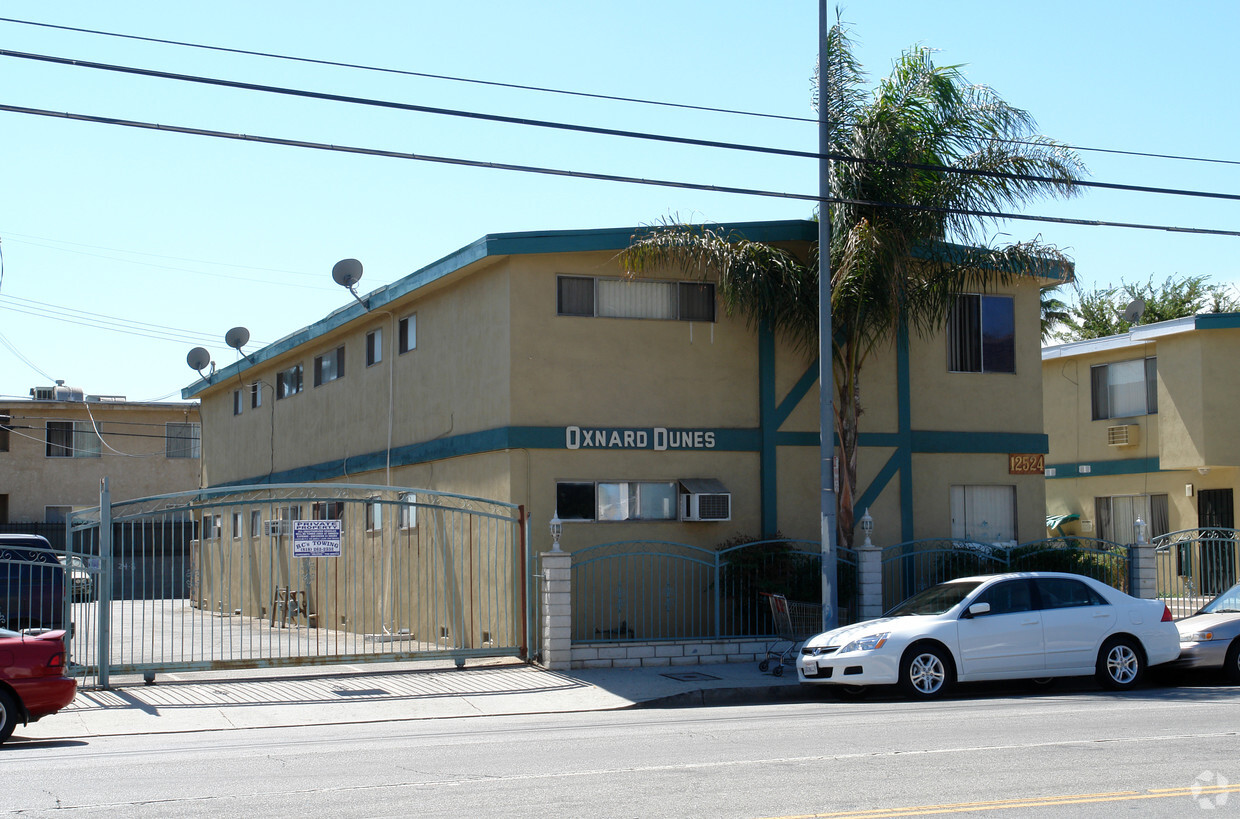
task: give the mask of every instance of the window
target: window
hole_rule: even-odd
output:
[[[345,348],[341,346],[330,353],[316,357],[314,361],[314,385],[317,387],[343,377],[345,364],[344,359]]]
[[[233,415],[236,416],[242,414],[243,400],[242,390],[233,390]]]
[[[714,322],[715,318],[715,285],[710,283],[620,279],[567,276],[557,278],[557,314],[563,316],[629,318]]]
[[[174,423],[170,422],[165,425],[166,458],[200,458],[200,425],[195,423]]]
[[[958,296],[948,318],[949,372],[989,372],[1015,373],[1014,300],[1012,296],[990,296],[967,294]]]
[[[250,529],[249,533],[251,538],[257,537],[261,534],[263,529],[262,522],[262,514],[261,510],[255,509],[250,511]]]
[[[675,482],[558,482],[556,492],[557,512],[562,520],[633,521],[677,520],[677,491]]]
[[[953,539],[987,543],[1003,543],[1016,541],[1016,497],[1015,486],[1008,485],[990,486],[968,485],[957,485],[950,488],[951,534]]]
[[[975,599],[974,603],[988,603],[990,607],[989,615],[998,615],[1031,611],[1033,607],[1030,585],[1027,580],[1011,580],[998,583],[989,588]]]
[[[240,539],[243,534],[243,516],[241,512],[233,512],[231,516],[231,535],[233,539]]]
[[[382,504],[378,501],[369,501],[365,503],[366,516],[365,527],[367,531],[376,531],[382,529]]]
[[[412,493],[401,493],[399,497],[400,503],[399,526],[403,529],[411,529],[416,527],[416,495]]]
[[[1149,525],[1148,539],[1169,533],[1169,512],[1168,495],[1164,494],[1101,497],[1095,498],[1096,530],[1100,539],[1125,544],[1136,543],[1135,521],[1139,518]]]
[[[312,504],[312,519],[317,520],[343,520],[344,516],[344,503],[339,501],[334,502],[316,502]]]
[[[222,528],[222,515],[214,515],[204,514],[202,520],[202,530],[204,539],[220,539]]]
[[[1050,609],[1108,605],[1107,601],[1084,583],[1070,578],[1038,578],[1034,580],[1038,590],[1041,609]]]
[[[1091,366],[1091,404],[1093,420],[1130,417],[1157,413],[1157,369],[1155,356],[1148,358]]]
[[[46,446],[45,453],[47,457],[55,457],[92,458],[101,456],[101,441],[91,422],[55,421],[47,421],[46,426]]]
[[[252,409],[260,407],[262,404],[262,383],[257,381],[250,384],[250,405]]]
[[[8,452],[10,445],[10,434],[11,416],[4,414],[0,414],[0,452]]]
[[[301,392],[303,388],[303,365],[299,363],[278,373],[276,377],[276,399],[280,400]]]
[[[382,328],[377,328],[366,335],[366,366],[368,367],[381,362],[382,358],[383,335]]]
[[[416,313],[399,320],[398,325],[398,351],[402,354],[410,351],[416,348]]]

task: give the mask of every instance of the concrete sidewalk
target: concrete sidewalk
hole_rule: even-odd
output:
[[[802,690],[791,667],[780,677],[758,671],[755,663],[554,672],[513,661],[476,662],[460,670],[440,662],[405,663],[379,666],[333,666],[308,671],[301,669],[161,675],[155,685],[144,685],[140,677],[114,678],[112,690],[81,690],[70,707],[37,723],[18,727],[8,744],[105,736],[486,716],[611,710],[633,707],[666,707],[731,704],[802,699],[817,693]]]

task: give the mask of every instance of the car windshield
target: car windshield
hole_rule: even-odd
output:
[[[1235,613],[1240,612],[1240,583],[1221,594],[1203,608],[1200,613]]]
[[[915,615],[924,616],[941,615],[960,602],[980,585],[981,581],[957,581],[938,585],[920,592],[887,612],[885,616],[890,617]]]

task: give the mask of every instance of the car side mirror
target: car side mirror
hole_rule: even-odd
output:
[[[969,617],[974,617],[987,614],[991,611],[991,607],[989,603],[985,602],[971,604],[967,610]]]

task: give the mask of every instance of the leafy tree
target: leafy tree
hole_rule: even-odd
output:
[[[1099,338],[1128,332],[1133,325],[1122,318],[1126,307],[1136,299],[1141,299],[1145,305],[1139,324],[1148,324],[1205,313],[1240,312],[1240,303],[1231,287],[1209,283],[1209,276],[1198,275],[1181,277],[1169,276],[1162,285],[1155,285],[1153,276],[1144,285],[1121,282],[1121,286],[1084,291],[1077,287],[1077,303],[1068,309],[1070,318],[1063,323],[1064,329],[1053,335],[1061,341],[1073,341]]]
[[[930,48],[911,47],[895,62],[891,74],[869,94],[846,29],[838,23],[829,31],[826,94],[832,120],[831,151],[846,158],[832,162],[830,179],[832,238],[831,255],[833,328],[832,359],[835,387],[835,432],[842,445],[837,521],[841,543],[853,542],[862,369],[870,352],[896,338],[901,325],[924,337],[942,329],[959,293],[979,290],[1017,273],[1045,273],[1067,262],[1055,248],[1033,242],[993,245],[990,219],[976,214],[1019,206],[1043,196],[1073,196],[1073,178],[1084,170],[1078,157],[1069,149],[1036,133],[1029,113],[1006,104],[990,87],[969,84],[957,66],[935,66]],[[666,223],[635,236],[621,260],[634,273],[672,265],[697,276],[718,276],[720,297],[728,314],[739,312],[751,327],[766,326],[811,356],[818,348],[817,246],[802,260],[786,250],[728,235],[714,227]]]
[[[1061,326],[1070,326],[1072,321],[1071,305],[1056,296],[1062,285],[1042,288],[1040,295],[1041,329],[1041,338],[1044,343],[1056,337],[1055,328]]]

